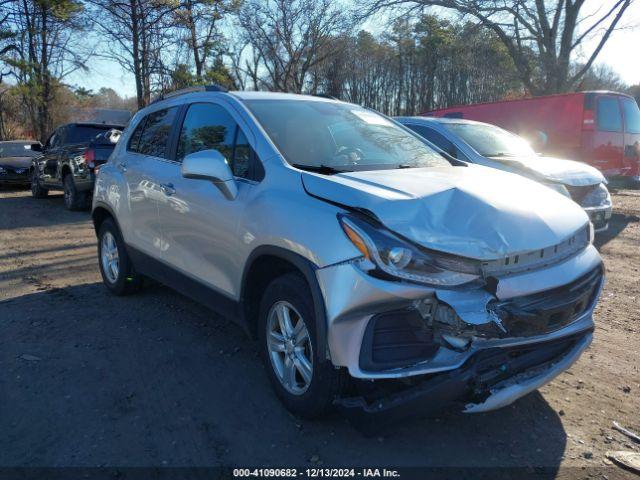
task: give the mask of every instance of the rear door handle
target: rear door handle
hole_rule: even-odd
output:
[[[175,195],[176,191],[172,183],[168,183],[170,184],[161,184],[160,187],[162,191],[165,195],[170,196]]]

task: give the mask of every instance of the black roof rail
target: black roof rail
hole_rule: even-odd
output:
[[[169,98],[185,94],[197,92],[221,92],[225,93],[228,92],[228,89],[221,85],[217,84],[212,84],[210,85],[201,85],[189,87],[185,88],[162,94],[155,100],[150,103],[153,103]]]

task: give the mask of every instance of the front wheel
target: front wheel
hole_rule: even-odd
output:
[[[42,187],[39,180],[39,176],[37,170],[34,168],[32,172],[31,181],[31,189],[32,197],[38,199],[45,198],[48,194],[48,190]]]
[[[118,228],[113,220],[109,218],[104,221],[100,227],[98,235],[98,254],[100,271],[105,285],[113,294],[120,296],[136,292],[140,288],[142,281],[140,277],[134,273],[133,265],[126,251],[123,239]]]
[[[327,412],[331,407],[333,399],[341,392],[342,376],[324,356],[325,346],[317,344],[316,321],[311,294],[304,278],[300,274],[290,273],[277,278],[268,286],[262,298],[259,319],[259,339],[264,362],[272,385],[277,395],[283,403],[292,413],[309,418],[317,417]]]

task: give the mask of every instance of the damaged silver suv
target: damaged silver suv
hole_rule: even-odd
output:
[[[584,211],[570,199],[521,176],[460,162],[434,150],[415,133],[383,116],[359,106],[319,97],[257,92],[227,92],[216,86],[171,95],[138,112],[97,177],[92,214],[98,238],[99,263],[105,286],[117,295],[134,292],[147,276],[168,285],[240,323],[258,341],[272,385],[285,406],[297,414],[315,417],[334,405],[354,418],[383,418],[396,412],[422,412],[457,403],[465,412],[482,412],[502,407],[545,384],[576,361],[592,340],[592,313],[603,282],[602,262],[592,243],[592,228]]]

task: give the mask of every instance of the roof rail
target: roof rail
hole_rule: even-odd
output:
[[[213,84],[211,85],[202,85],[185,88],[162,94],[155,100],[152,103],[177,96],[190,93],[197,92],[228,92],[228,89],[221,85],[217,84]]]

